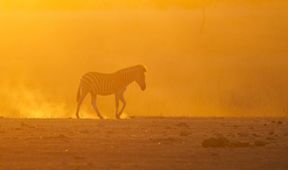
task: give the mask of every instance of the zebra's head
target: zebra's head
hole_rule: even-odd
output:
[[[137,65],[136,67],[137,73],[136,71],[136,76],[135,80],[136,82],[140,87],[143,92],[146,88],[146,84],[145,77],[146,68],[142,65]]]

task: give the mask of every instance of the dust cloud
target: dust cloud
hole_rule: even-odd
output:
[[[233,3],[229,1],[209,1],[206,5],[180,3],[175,5],[162,2],[157,5],[150,5],[140,8],[118,9],[114,7],[99,10],[95,9],[74,10],[60,9],[55,10],[41,9],[37,11],[20,9],[4,10],[0,13],[1,26],[0,31],[0,95],[1,99],[0,108],[0,115],[4,117],[24,117],[41,118],[74,117],[76,102],[76,93],[81,75],[88,71],[111,72],[136,64],[143,64],[147,66],[147,89],[144,93],[134,84],[129,87],[126,93],[127,103],[126,114],[132,116],[288,116],[288,64],[287,3],[283,1],[244,1],[247,3]],[[99,108],[108,117],[114,117],[114,101],[113,96],[98,98]],[[81,113],[85,117],[95,118],[96,114],[90,106],[89,96]],[[203,26],[203,15],[205,15],[205,22]]]

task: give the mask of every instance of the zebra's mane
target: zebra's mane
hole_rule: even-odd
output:
[[[136,65],[134,66],[133,66],[119,70],[118,69],[117,73],[122,72],[137,71],[141,71],[146,72],[146,68],[142,65]]]

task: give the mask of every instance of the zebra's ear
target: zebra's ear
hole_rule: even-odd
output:
[[[143,67],[144,72],[147,72],[147,68],[144,64]]]

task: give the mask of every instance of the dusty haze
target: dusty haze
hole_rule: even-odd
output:
[[[0,95],[1,99],[0,108],[0,115],[4,117],[31,117],[35,118],[66,117],[74,116],[76,104],[76,92],[81,75],[88,71],[113,72],[125,67],[137,64],[145,64],[148,70],[147,75],[147,91],[143,92],[134,84],[126,92],[127,104],[126,115],[135,116],[288,116],[288,33],[287,10],[288,6],[285,1],[254,1],[232,2],[227,0],[201,1],[170,1],[166,2],[158,1],[148,1],[135,3],[123,1],[119,2],[110,1],[106,4],[93,2],[82,3],[75,1],[58,3],[54,1],[38,3],[32,1],[28,3],[20,0],[17,5],[4,0],[1,5],[0,19],[1,23],[0,32]],[[100,110],[108,117],[114,117],[114,97],[99,97]],[[81,114],[92,118],[97,117],[87,100]]]

